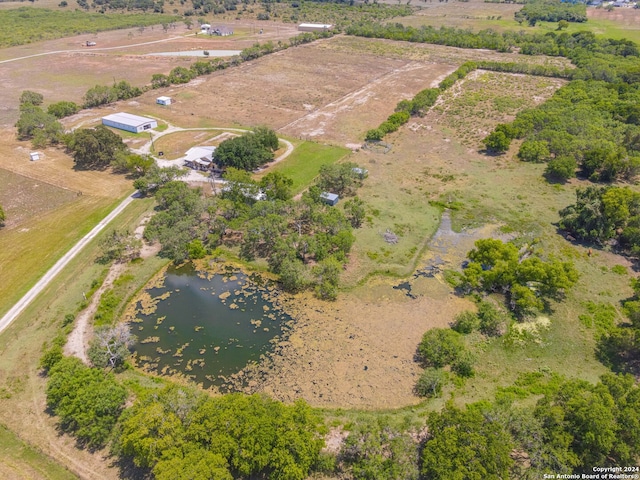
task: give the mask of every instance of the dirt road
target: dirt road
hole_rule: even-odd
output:
[[[118,215],[135,199],[136,192],[125,199],[87,234],[81,239],[47,272],[0,320],[0,332],[6,329],[20,314],[74,257],[101,231]]]

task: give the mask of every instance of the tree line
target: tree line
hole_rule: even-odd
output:
[[[84,366],[77,358],[52,357],[45,354],[47,376],[47,405],[56,416],[61,429],[75,436],[82,447],[93,449],[109,445],[112,456],[152,474],[157,480],[207,478],[268,478],[288,480],[302,480],[314,472],[357,479],[398,480],[469,478],[497,479],[508,478],[537,478],[550,471],[565,474],[591,473],[594,464],[603,467],[636,464],[640,451],[640,426],[636,420],[640,406],[640,390],[631,375],[605,374],[596,384],[533,372],[521,374],[513,387],[500,388],[494,400],[471,404],[461,408],[448,401],[443,410],[402,425],[390,421],[388,415],[370,416],[347,426],[347,435],[337,453],[323,452],[327,428],[321,415],[301,400],[287,406],[262,395],[229,394],[211,397],[191,387],[170,385],[127,389],[112,372]],[[535,395],[541,396],[533,405],[519,406],[519,402]]]
[[[508,32],[501,34],[488,30],[477,33],[449,28],[405,27],[400,24],[383,26],[366,24],[352,27],[347,32],[355,35],[440,44],[469,48],[488,48],[500,51],[509,51],[518,46],[521,54],[542,54],[568,57],[576,67],[570,70],[553,67],[532,67],[527,73],[555,76],[572,80],[569,84],[559,90],[547,101],[537,107],[520,112],[512,123],[499,125],[483,142],[490,154],[507,151],[513,139],[524,139],[518,154],[523,161],[547,162],[546,176],[551,180],[564,181],[575,176],[577,171],[595,181],[609,181],[633,178],[640,170],[640,134],[637,107],[640,84],[640,53],[635,43],[625,40],[600,39],[590,32],[579,32],[572,34],[550,32],[544,35]],[[419,93],[412,101],[403,101],[396,108],[416,114],[415,102],[430,106],[435,103],[440,89],[444,89],[473,69],[473,63],[467,63],[442,82],[439,89],[428,89]],[[486,62],[482,67],[500,71],[523,70],[513,65]],[[370,139],[382,138],[383,130],[375,129],[367,133]]]
[[[587,21],[586,6],[584,3],[577,3],[563,2],[560,0],[534,0],[526,3],[522,9],[515,13],[515,20],[521,24],[525,21],[531,26],[535,26],[537,22],[541,21],[552,22],[557,22],[561,21],[582,23]]]
[[[396,105],[395,112],[388,117],[378,128],[367,131],[365,135],[365,141],[381,141],[385,135],[396,131],[413,116],[424,116],[437,101],[441,93],[453,86],[459,80],[465,78],[468,74],[477,69],[482,69],[500,72],[516,73],[561,78],[570,78],[572,69],[561,69],[557,67],[548,65],[532,65],[524,63],[486,61],[474,62],[470,61],[464,63],[454,72],[441,81],[437,88],[428,88],[420,91],[410,100],[402,100]]]

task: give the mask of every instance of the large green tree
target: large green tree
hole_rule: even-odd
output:
[[[231,167],[251,171],[268,162],[273,160],[273,152],[261,144],[253,134],[249,133],[238,137],[232,138],[224,141],[219,145],[215,152],[215,161],[222,167]]]
[[[545,262],[530,250],[520,251],[514,244],[495,239],[482,239],[475,242],[475,248],[467,254],[470,261],[464,273],[465,288],[487,292],[498,292],[506,295],[509,308],[520,317],[536,310],[544,310],[549,299],[562,299],[565,292],[575,284],[579,276],[572,263],[551,259]]]
[[[441,413],[433,413],[429,416],[428,423],[429,434],[422,453],[422,474],[427,478],[434,480],[501,480],[509,478],[509,472],[513,461],[510,456],[514,443],[502,424],[484,413],[482,405],[471,405],[462,410],[448,404]]]
[[[379,417],[373,421],[360,420],[349,433],[341,449],[340,458],[347,468],[342,468],[349,473],[349,478],[360,480],[417,480],[419,476],[418,461],[418,447],[409,432],[394,428],[386,417]]]
[[[277,480],[301,480],[306,479],[324,443],[321,435],[323,431],[321,419],[301,400],[288,407],[264,396],[233,394],[214,398],[196,397],[175,387],[167,391],[140,399],[126,414],[121,424],[116,449],[132,459],[137,466],[152,468],[158,478],[247,478],[255,476]]]
[[[606,374],[600,383],[593,385],[585,381],[575,380],[564,382],[556,392],[540,399],[534,414],[543,421],[545,441],[547,445],[556,445],[556,450],[568,449],[568,453],[561,455],[566,459],[562,467],[569,467],[578,472],[591,472],[593,465],[605,466],[636,465],[640,455],[640,421],[638,414],[640,407],[640,388],[636,385],[632,376]]]
[[[59,101],[61,102],[54,103],[48,106],[47,113],[59,119],[72,115],[78,112],[80,108],[76,103],[69,101]]]
[[[434,328],[426,332],[423,336],[418,348],[418,353],[422,361],[425,365],[438,368],[455,363],[461,356],[465,349],[462,337],[458,332],[450,329]]]
[[[26,90],[22,92],[19,100],[22,107],[27,104],[35,106],[39,106],[43,103],[44,99],[43,95],[37,92]]]
[[[103,169],[108,167],[118,156],[123,155],[127,152],[127,147],[120,136],[114,133],[105,126],[100,125],[92,129],[79,129],[70,134],[65,141],[67,147],[73,157],[76,167],[82,169]]]
[[[31,140],[35,148],[45,147],[48,143],[57,144],[62,138],[64,129],[61,123],[54,116],[47,113],[37,106],[30,104],[24,104],[21,109],[20,117],[16,124],[18,140]]]
[[[60,419],[60,424],[63,430],[71,432],[77,437],[80,442],[90,447],[102,447],[110,437],[111,432],[123,409],[127,394],[125,389],[117,383],[113,375],[100,370],[84,366],[80,360],[74,357],[67,357],[58,361],[49,371],[49,381],[47,387],[47,405]]]
[[[347,162],[321,166],[317,183],[319,188],[341,195],[352,195],[357,187],[362,184],[362,176],[359,172],[357,163]]]
[[[207,225],[203,221],[202,216],[205,212],[205,205],[201,190],[191,188],[183,182],[177,181],[170,181],[157,190],[155,197],[158,203],[158,213],[151,218],[145,229],[144,236],[149,241],[159,241],[162,246],[160,254],[178,262],[189,258],[190,245],[193,240],[205,238]]]

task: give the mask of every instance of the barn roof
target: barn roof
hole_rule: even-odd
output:
[[[151,118],[135,115],[123,112],[119,112],[117,113],[111,114],[101,118],[105,120],[137,127],[156,120]]]

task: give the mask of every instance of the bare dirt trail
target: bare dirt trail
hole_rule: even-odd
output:
[[[68,337],[67,342],[64,349],[64,353],[69,356],[77,356],[84,364],[89,365],[89,360],[87,354],[88,346],[93,330],[92,320],[97,310],[101,298],[104,292],[113,285],[113,282],[119,277],[126,267],[125,263],[115,263],[111,267],[103,283],[93,295],[89,304],[78,316],[73,330]]]
[[[74,329],[68,337],[67,342],[64,349],[64,353],[69,356],[75,356],[89,366],[89,360],[87,354],[90,340],[93,332],[92,320],[96,312],[102,296],[106,290],[112,287],[116,279],[123,273],[127,266],[127,263],[114,263],[110,268],[102,284],[94,293],[88,306],[82,310],[76,319]],[[148,258],[158,253],[160,246],[156,244],[152,245],[147,244],[142,238],[145,225],[151,216],[145,216],[135,230],[135,237],[144,242],[140,251],[140,257],[144,259]]]

